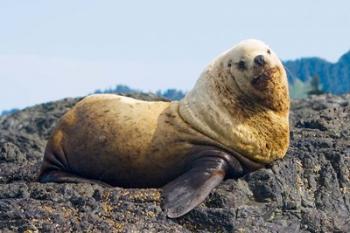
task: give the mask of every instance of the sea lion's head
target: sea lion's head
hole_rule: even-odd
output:
[[[243,98],[250,98],[275,111],[287,111],[289,106],[288,89],[287,76],[284,68],[280,60],[272,49],[267,45],[261,41],[252,39],[248,39],[241,42],[234,47],[223,54],[217,59],[220,62],[213,63],[217,66],[215,70],[219,69],[221,74],[225,76],[226,79],[232,79],[235,86],[235,93],[240,92]],[[222,85],[227,85],[227,83],[222,83]]]
[[[267,163],[284,156],[289,144],[289,100],[287,76],[281,61],[268,45],[258,40],[245,40],[215,58],[204,70],[193,88],[180,103],[179,112],[183,119],[198,131],[229,149],[255,161]]]

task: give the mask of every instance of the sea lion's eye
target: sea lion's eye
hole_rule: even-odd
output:
[[[267,51],[268,54],[271,54],[271,50],[269,48]]]
[[[227,65],[229,67],[233,66],[232,65],[232,61],[230,60]]]
[[[245,62],[241,60],[241,62],[240,60],[237,64],[238,69],[241,70],[245,70],[246,68]]]

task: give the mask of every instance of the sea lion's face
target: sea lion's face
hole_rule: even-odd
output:
[[[287,82],[286,73],[281,62],[277,56],[267,45],[260,41],[256,40],[244,40],[232,49],[227,52],[224,57],[224,69],[228,71],[229,76],[233,78],[238,88],[246,95],[257,97],[264,99],[270,98],[272,94],[282,87],[287,88]]]

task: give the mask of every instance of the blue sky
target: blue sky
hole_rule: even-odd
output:
[[[21,1],[5,0],[0,2],[0,111],[16,107],[22,108],[26,106],[67,97],[81,96],[92,92],[96,89],[112,87],[117,84],[124,84],[147,91],[169,88],[191,89],[202,69],[217,55],[243,39],[252,38],[261,39],[271,46],[283,60],[314,56],[318,56],[334,62],[344,53],[350,49],[350,1],[342,0],[324,1],[299,0],[287,1],[270,0],[260,1],[186,1],[182,0],[172,1],[95,1],[83,0]]]

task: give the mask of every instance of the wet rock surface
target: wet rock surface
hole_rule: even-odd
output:
[[[160,207],[160,189],[137,189],[105,188],[98,185],[82,184],[42,184],[35,181],[40,165],[46,141],[57,120],[80,99],[67,99],[35,106],[5,117],[0,117],[0,232],[150,232],[350,232],[350,95],[339,96],[323,95],[293,102],[291,116],[291,145],[285,159],[276,162],[267,168],[262,169],[235,180],[226,180],[212,192],[207,200],[184,217],[175,220],[166,218]],[[137,98],[152,100],[157,97],[138,94]]]

